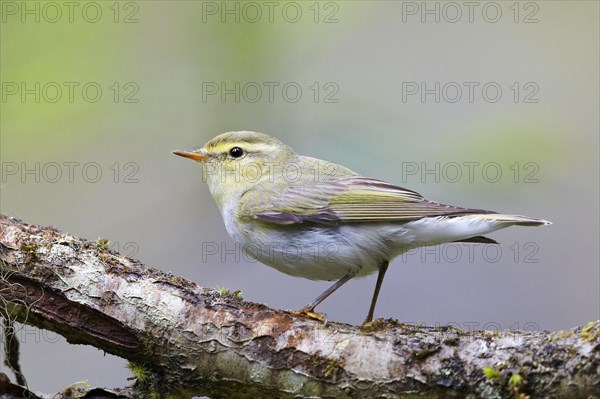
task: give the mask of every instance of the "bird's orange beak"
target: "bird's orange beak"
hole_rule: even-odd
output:
[[[171,152],[174,154],[183,157],[191,159],[197,162],[203,162],[209,159],[209,158],[202,150],[190,151],[186,151],[176,150]]]

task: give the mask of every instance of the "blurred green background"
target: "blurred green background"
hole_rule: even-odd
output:
[[[294,278],[225,251],[211,256],[202,250],[211,242],[226,250],[234,249],[197,166],[170,154],[172,149],[194,149],[225,130],[256,130],[276,136],[303,154],[338,162],[362,174],[387,180],[446,203],[527,215],[554,221],[546,228],[510,228],[491,235],[502,244],[498,253],[481,246],[457,246],[414,254],[395,260],[387,275],[375,315],[431,325],[451,323],[462,328],[550,330],[568,328],[600,318],[599,233],[599,4],[590,1],[514,2],[476,2],[472,9],[462,3],[365,1],[244,3],[238,2],[162,1],[45,3],[1,1],[1,212],[38,224],[53,225],[77,236],[110,238],[114,249],[208,287],[222,286],[242,290],[245,299],[292,310],[309,302],[330,284]],[[32,388],[51,393],[79,380],[108,387],[127,385],[125,362],[90,347],[70,346],[54,334],[25,326],[21,334],[23,369]],[[332,320],[359,324],[366,313],[375,281],[374,276],[349,283],[319,307]]]

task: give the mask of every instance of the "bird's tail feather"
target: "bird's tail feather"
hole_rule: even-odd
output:
[[[506,223],[514,225],[527,226],[540,226],[553,224],[550,222],[545,220],[519,215],[495,214],[481,214],[476,216],[487,220]]]
[[[482,236],[475,236],[469,238],[455,241],[453,242],[468,243],[475,243],[494,244],[499,244],[498,242],[488,237]]]

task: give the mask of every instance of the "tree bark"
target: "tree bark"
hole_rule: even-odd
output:
[[[486,331],[467,332],[451,327],[430,327],[402,324],[392,320],[378,320],[364,327],[332,322],[324,323],[245,301],[236,295],[201,287],[185,279],[151,268],[108,249],[105,241],[93,242],[62,233],[53,227],[39,227],[0,214],[0,255],[2,278],[0,282],[0,307],[5,318],[60,333],[71,343],[91,345],[129,361],[137,383],[115,396],[88,396],[93,397],[161,397],[184,398],[203,395],[216,398],[290,398],[294,397],[359,398],[457,397],[476,398],[587,398],[600,396],[600,321],[562,332]]]

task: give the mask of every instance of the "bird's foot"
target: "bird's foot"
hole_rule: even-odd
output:
[[[367,318],[363,322],[360,328],[364,331],[372,331],[370,332],[377,331],[383,329],[386,324],[386,323],[385,319],[381,318],[375,319],[375,320]]]
[[[366,327],[368,326],[373,322],[372,319],[368,320],[370,319],[366,319],[362,322],[361,327]]]
[[[314,312],[314,309],[310,308],[305,308],[295,311],[291,311],[292,314],[308,318],[315,320],[326,322],[326,316],[324,313],[320,313]]]

